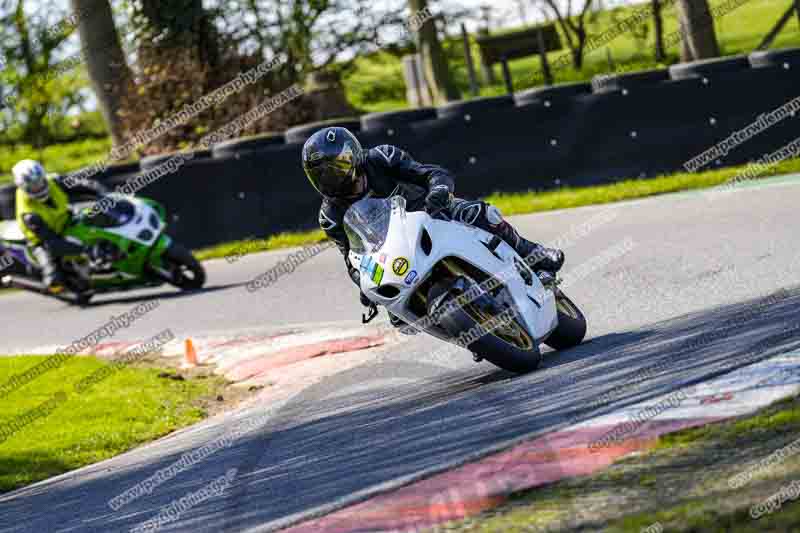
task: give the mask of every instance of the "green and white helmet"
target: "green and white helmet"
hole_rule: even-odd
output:
[[[48,199],[49,195],[49,188],[47,180],[47,176],[44,168],[39,162],[32,160],[21,160],[12,169],[15,185],[31,198],[38,201],[44,201]]]

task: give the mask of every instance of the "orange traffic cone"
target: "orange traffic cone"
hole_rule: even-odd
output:
[[[198,364],[197,354],[194,346],[191,339],[186,339],[185,344],[185,361],[181,368],[189,368],[196,367]]]

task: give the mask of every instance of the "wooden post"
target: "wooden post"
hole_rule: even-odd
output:
[[[480,58],[481,62],[481,69],[486,85],[493,85],[497,83],[495,75],[492,64],[486,60],[486,59],[482,53]],[[479,35],[489,35],[488,31],[483,30],[479,30]]]
[[[421,107],[431,105],[432,101],[427,83],[425,79],[421,64],[421,60],[418,54],[403,56],[403,74],[407,89],[406,93],[408,103],[413,107]]]
[[[471,92],[473,96],[478,96],[479,92],[479,88],[471,52],[469,37],[464,23],[462,21],[461,26],[461,30],[464,49],[465,58],[469,76]]]
[[[501,60],[504,80],[508,94],[513,94],[513,85],[510,71],[507,59],[504,56]]]
[[[544,33],[540,24],[537,32],[537,36],[540,60],[542,72],[544,79],[545,85],[550,86],[554,83],[552,72],[550,68],[549,61],[547,57],[546,46],[544,38]]]

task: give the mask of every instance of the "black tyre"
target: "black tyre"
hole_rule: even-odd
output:
[[[753,68],[772,67],[779,67],[787,70],[800,68],[800,48],[785,48],[783,49],[766,50],[753,52],[748,56],[750,64]]]
[[[355,134],[361,132],[361,120],[354,118],[342,118],[340,119],[335,119],[296,126],[289,129],[285,132],[286,143],[293,143],[302,144],[315,133],[321,129],[334,126],[343,127],[349,130]]]
[[[592,83],[584,82],[538,87],[513,94],[517,106],[521,106],[532,103],[546,103],[551,104],[572,99],[579,96],[587,95],[592,93]]]
[[[728,74],[741,72],[750,68],[750,63],[746,55],[734,56],[701,60],[685,63],[680,63],[669,67],[669,72],[672,79],[677,80],[696,78],[702,78],[713,79],[719,76]]]
[[[540,365],[542,358],[537,342],[515,320],[501,327],[491,328],[475,341],[464,346],[480,357],[505,370],[517,373],[526,373],[536,370]],[[485,324],[490,317],[482,316],[481,308],[492,307],[492,302],[481,302],[488,297],[480,297],[462,306],[456,304],[456,299],[461,292],[454,290],[454,281],[444,281],[436,284],[428,291],[428,312],[430,317],[435,313],[442,313],[438,324],[454,339],[472,339],[471,333],[485,331],[480,324]]]
[[[578,307],[564,294],[559,291],[556,298],[556,303],[558,318],[558,325],[544,343],[556,350],[562,350],[578,346],[583,340],[585,336],[587,328],[587,323],[585,317]]]
[[[489,116],[498,111],[503,110],[511,109],[515,107],[514,98],[510,95],[503,95],[503,96],[475,98],[471,100],[457,101],[449,103],[437,108],[437,112],[438,118],[442,118],[463,117],[467,122],[475,117],[484,116]]]
[[[373,113],[365,115],[361,117],[361,125],[362,131],[381,131],[384,133],[405,128],[411,123],[426,120],[432,120],[437,118],[437,113],[435,108],[424,108],[398,111]]]
[[[143,158],[140,162],[140,166],[143,172],[157,168],[170,160],[180,154],[188,156],[189,152],[173,152],[173,153],[154,155]],[[206,159],[211,158],[211,150],[209,149],[194,150],[191,159],[192,160]]]
[[[88,307],[92,298],[94,294],[84,292],[76,294],[74,299],[73,304],[81,308]]]
[[[192,254],[188,249],[177,243],[173,242],[164,254],[162,259],[165,264],[165,268],[170,272],[170,277],[162,280],[184,290],[194,290],[202,288],[206,280],[206,274],[202,265]]]
[[[654,69],[614,75],[601,75],[595,76],[592,80],[592,87],[594,93],[604,92],[627,89],[629,90],[652,86],[670,80],[670,75],[668,69]]]
[[[285,145],[285,138],[283,133],[267,133],[259,135],[239,138],[219,143],[213,146],[212,153],[214,158],[237,157],[241,155],[259,151],[267,147]]]

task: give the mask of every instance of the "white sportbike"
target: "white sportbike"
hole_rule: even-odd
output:
[[[586,332],[586,321],[580,310],[558,287],[558,280],[548,272],[537,272],[509,245],[497,237],[478,228],[420,211],[408,212],[404,197],[395,196],[387,199],[364,198],[350,207],[343,220],[350,247],[348,259],[360,272],[360,289],[371,302],[369,315],[362,318],[366,324],[378,314],[377,306],[382,306],[405,322],[408,326],[470,350],[476,361],[484,359],[506,370],[521,373],[535,370],[543,359],[538,345],[542,342],[559,351],[581,344]]]

